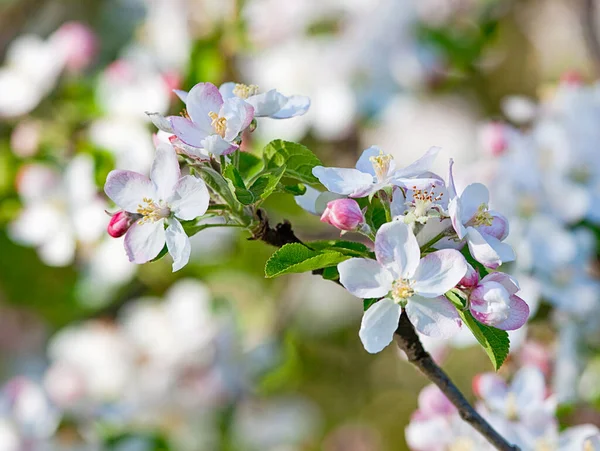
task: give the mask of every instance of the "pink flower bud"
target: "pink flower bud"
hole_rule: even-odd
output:
[[[91,64],[96,55],[98,47],[98,41],[96,36],[90,27],[78,22],[68,22],[61,26],[56,32],[53,37],[58,42],[64,53],[66,60],[66,65],[68,69],[75,72],[83,70]]]
[[[578,71],[574,70],[568,70],[562,74],[560,80],[562,84],[572,86],[581,86],[584,82],[582,75]]]
[[[508,147],[508,128],[505,124],[498,122],[491,122],[484,126],[481,132],[481,139],[484,150],[493,156],[500,156]]]
[[[112,216],[107,228],[107,232],[111,237],[116,238],[123,236],[128,230],[134,221],[134,217],[130,213],[123,211],[119,211]]]
[[[468,287],[476,287],[479,282],[479,274],[471,265],[467,263],[467,272],[458,284],[459,286]]]
[[[344,199],[337,199],[329,202],[320,219],[323,222],[328,223],[341,230],[348,231],[356,230],[365,221],[364,216],[357,202],[353,199],[346,198]]]

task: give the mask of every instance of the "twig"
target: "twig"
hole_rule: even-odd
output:
[[[597,31],[596,24],[596,9],[595,0],[582,0],[581,17],[581,21],[583,34],[594,68],[596,76],[600,76],[600,42]]]
[[[501,451],[520,451],[519,447],[510,444],[475,410],[448,376],[433,360],[423,347],[421,342],[405,312],[403,310],[396,333],[397,337],[396,342],[400,349],[405,352],[410,362],[414,365],[431,381],[435,383],[457,409],[462,419],[468,423],[480,433],[494,446]],[[274,228],[270,227],[266,214],[262,209],[256,213],[260,220],[260,225],[254,233],[251,239],[261,240],[273,246],[279,247],[289,243],[302,243],[294,234],[291,224],[287,221],[279,224]],[[319,271],[313,271],[313,274],[319,274]]]

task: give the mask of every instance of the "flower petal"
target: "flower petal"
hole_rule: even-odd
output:
[[[145,263],[155,258],[161,251],[165,244],[164,220],[160,220],[155,222],[144,222],[146,223],[135,222],[129,229],[125,236],[124,245],[130,261],[134,263],[141,264]]]
[[[457,195],[453,174],[453,168],[454,162],[452,158],[450,158],[449,161],[449,169],[448,180],[446,186],[450,200],[458,196]]]
[[[510,295],[510,304],[509,317],[504,321],[494,325],[494,327],[504,330],[516,330],[523,326],[528,320],[530,311],[528,306],[523,299],[515,295]]]
[[[191,119],[195,123],[201,128],[206,130],[212,127],[211,124],[212,121],[209,115],[210,112],[218,113],[223,105],[223,99],[217,87],[211,83],[199,83],[191,89],[186,98],[186,105],[187,111]]]
[[[225,140],[220,136],[215,134],[207,137],[203,140],[201,146],[204,150],[210,154],[217,156],[226,155],[232,153],[240,147],[238,145]]]
[[[113,170],[108,174],[104,189],[108,197],[118,206],[124,210],[136,214],[140,204],[144,198],[156,199],[156,193],[155,187],[149,178],[138,173],[130,171],[118,170]]]
[[[393,279],[391,274],[377,262],[371,259],[357,258],[353,258],[343,262],[338,265],[338,269],[340,276],[340,283],[352,294],[357,297],[364,298],[378,298],[384,296],[391,290]]]
[[[185,103],[187,101],[188,93],[188,92],[181,90],[177,89],[174,89],[173,92],[174,93]]]
[[[173,134],[174,132],[170,120],[161,114],[156,112],[152,113],[147,111],[146,114],[152,122],[158,129],[167,133]]]
[[[526,409],[531,406],[542,404],[546,396],[546,386],[543,373],[537,367],[531,366],[525,366],[516,373],[510,386],[510,392],[514,393],[517,399],[516,400],[519,407]]]
[[[367,149],[363,151],[361,155],[356,164],[356,169],[364,173],[368,173],[374,177],[376,176],[373,164],[370,160],[371,157],[378,156],[382,150],[377,146],[372,146]]]
[[[183,220],[192,220],[205,214],[209,205],[210,195],[204,181],[191,175],[188,175],[181,178],[174,187],[174,191],[168,203],[175,216]]]
[[[285,119],[298,116],[303,115],[307,112],[310,106],[311,102],[309,97],[298,95],[294,95],[288,97],[285,105],[276,113],[270,116],[271,118],[278,119]]]
[[[370,353],[378,353],[391,343],[395,332],[397,328],[401,313],[401,307],[388,298],[385,298],[374,304],[364,313],[361,324],[359,335],[365,349]]]
[[[393,218],[402,217],[407,210],[406,201],[406,197],[403,191],[398,188],[394,188],[392,198],[390,205],[390,211]]]
[[[396,278],[411,279],[419,265],[420,255],[420,249],[417,240],[409,226],[401,221],[394,221],[382,225],[377,233],[375,241],[375,252],[378,263],[391,270]]]
[[[152,166],[150,178],[155,186],[156,192],[159,200],[166,200],[172,195],[174,188],[180,177],[180,168],[174,148],[170,145],[162,142],[157,148],[154,161]]]
[[[451,415],[458,412],[456,408],[436,385],[430,384],[421,390],[418,396],[418,401],[419,411],[427,417],[432,417],[440,415]]]
[[[173,263],[172,267],[174,273],[183,267],[188,263],[191,252],[191,246],[190,241],[181,224],[175,219],[170,219],[168,222],[168,226],[165,232],[166,243],[169,253],[173,259]]]
[[[268,117],[279,112],[286,104],[288,100],[285,96],[274,89],[270,90],[270,91],[249,97],[246,101],[249,104],[254,108],[254,115],[257,117]]]
[[[520,288],[518,283],[516,279],[510,275],[505,273],[499,272],[492,272],[481,279],[480,284],[485,284],[486,282],[493,281],[501,284],[507,291],[510,295],[514,295],[518,292]]]
[[[202,147],[202,142],[206,137],[212,133],[212,129],[202,129],[195,123],[186,118],[178,116],[172,116],[170,120],[172,128],[176,136],[184,143],[196,147]]]
[[[445,297],[441,296],[434,298],[424,298],[420,296],[412,296],[408,301],[405,309],[409,319],[417,331],[429,337],[446,339],[451,337],[460,330],[461,323],[456,309]]]
[[[461,202],[461,222],[464,224],[468,222],[477,212],[477,211],[482,204],[487,205],[489,202],[489,192],[485,185],[478,183],[474,183],[467,186],[460,196]]]
[[[467,227],[467,239],[469,250],[473,258],[487,267],[494,269],[501,265],[503,262],[515,260],[514,253],[509,245],[501,242],[492,236],[484,236],[472,227]]]
[[[462,220],[462,211],[461,202],[459,197],[453,197],[449,203],[448,208],[448,213],[450,217],[452,225],[459,239],[463,239],[467,234],[467,230],[464,226]]]
[[[442,183],[438,178],[422,177],[412,178],[398,177],[395,175],[388,181],[393,185],[410,189],[428,189],[434,186]]]
[[[224,102],[219,114],[221,116],[227,118],[225,135],[224,136],[225,140],[231,142],[244,130],[249,126],[254,116],[254,108],[247,102],[239,98],[235,97]]]
[[[433,146],[420,158],[416,161],[408,166],[402,169],[397,170],[394,175],[396,177],[415,177],[420,175],[430,170],[431,167],[441,148],[439,147]]]
[[[219,90],[224,101],[230,98],[237,97],[234,93],[234,91],[236,84],[235,82],[227,82],[220,85]]]
[[[316,166],[312,171],[314,176],[318,178],[321,183],[330,191],[338,194],[347,195],[351,197],[362,197],[369,193],[373,186],[373,178],[370,174],[362,172],[356,169],[344,168],[329,168],[321,166]]]
[[[457,285],[461,279],[465,276],[468,268],[465,260],[461,253],[453,249],[444,249],[429,254],[422,258],[418,267],[413,277],[414,281],[412,288],[419,295],[428,298],[436,297],[445,293]]]

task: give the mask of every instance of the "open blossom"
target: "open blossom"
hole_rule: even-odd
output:
[[[419,246],[413,233],[407,225],[399,221],[383,224],[377,233],[375,243],[376,261],[362,258],[353,258],[339,264],[340,282],[351,294],[361,298],[384,298],[371,306],[364,314],[359,335],[367,351],[373,353],[379,352],[391,342],[403,308],[416,329],[423,334],[434,337],[447,338],[459,330],[460,322],[456,310],[443,294],[454,287],[463,277],[468,269],[463,256],[457,250],[447,249],[431,253],[421,259]]]
[[[488,210],[489,194],[487,187],[479,183],[475,183],[468,185],[459,197],[456,192],[452,171],[452,159],[450,165],[449,178],[447,187],[451,198],[448,208],[453,227],[459,240],[463,240],[467,242],[471,255],[479,262],[488,267],[495,269],[504,262],[512,261],[516,258],[510,245],[502,242],[508,235],[508,219],[496,212]]]
[[[440,149],[436,147],[430,148],[423,157],[406,167],[397,169],[393,157],[385,153],[376,146],[372,146],[363,152],[356,165],[356,169],[348,168],[329,168],[317,165],[312,172],[329,191],[339,194],[357,198],[367,196],[389,186],[412,187],[416,189],[422,189],[441,182],[436,178],[432,178],[429,172],[430,167]]]
[[[108,175],[105,187],[106,194],[124,211],[139,215],[140,219],[131,226],[125,236],[125,248],[130,260],[136,263],[145,263],[155,258],[161,251],[166,243],[169,252],[173,258],[173,271],[177,271],[187,264],[191,250],[190,242],[179,220],[192,220],[204,214],[208,208],[209,194],[203,181],[192,176],[181,176],[176,154],[173,148],[167,144],[161,144],[157,149],[156,155],[149,178],[138,173],[129,171],[115,170]]]
[[[352,231],[357,229],[365,220],[363,213],[355,200],[346,198],[347,199],[338,199],[328,202],[326,208],[321,217],[321,221],[328,223],[343,231]]]
[[[529,308],[525,301],[515,294],[520,290],[516,280],[507,274],[499,272],[490,273],[480,280],[475,270],[471,266],[462,282],[469,293],[469,308],[474,317],[482,323],[504,330],[514,330],[520,328],[527,321],[529,314]]]
[[[219,89],[223,99],[238,98],[243,100],[253,107],[255,117],[268,117],[276,119],[284,119],[302,115],[306,113],[310,106],[310,99],[305,96],[295,95],[287,97],[274,89],[260,94],[258,86],[254,85],[248,85],[232,82],[228,82],[221,85]],[[188,95],[185,91],[177,90],[177,94],[185,103]]]

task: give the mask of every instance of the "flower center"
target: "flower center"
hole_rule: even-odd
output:
[[[156,202],[149,198],[143,198],[143,201],[146,205],[139,204],[137,211],[138,214],[142,215],[142,217],[138,222],[138,224],[142,224],[151,222],[155,222],[161,219],[167,218],[171,212],[170,210],[163,201]]]
[[[233,90],[233,94],[242,99],[246,99],[257,94],[259,90],[258,86],[253,84],[251,85],[240,84],[236,84]]]
[[[218,115],[217,113],[211,111],[211,112],[207,113],[212,120],[211,125],[216,133],[217,134],[224,138],[226,130],[227,124],[227,119]]]
[[[592,442],[592,440],[586,440],[583,447],[583,451],[595,451],[594,446]]]
[[[489,213],[487,204],[481,204],[478,209],[476,213],[470,222],[470,225],[477,226],[491,226],[493,221],[493,216]]]
[[[393,282],[391,293],[393,300],[397,303],[404,304],[408,298],[414,295],[414,291],[411,286],[411,282],[406,279],[399,279]]]
[[[535,451],[555,451],[556,448],[545,438],[543,438],[536,441],[534,447],[535,445]],[[585,444],[584,447],[584,451],[589,451],[585,448]],[[593,451],[593,449],[588,450]]]
[[[379,155],[370,157],[369,160],[372,164],[377,178],[381,183],[387,177],[393,157],[391,155],[387,154],[380,150]]]
[[[407,215],[413,221],[417,221],[425,224],[431,209],[436,209],[441,210],[434,203],[441,201],[443,196],[443,193],[436,195],[435,190],[435,185],[432,185],[429,190],[412,188],[412,200],[405,203],[408,208]]]
[[[475,451],[475,444],[471,438],[467,437],[459,437],[450,445],[448,451]]]
[[[506,416],[508,420],[513,421],[518,421],[519,417],[518,412],[518,407],[516,395],[512,392],[509,392],[507,396],[506,403]]]

